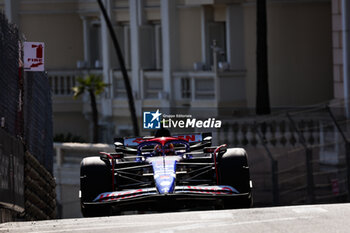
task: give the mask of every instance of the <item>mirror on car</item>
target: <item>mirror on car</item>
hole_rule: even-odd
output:
[[[106,154],[100,154],[100,159],[103,161],[108,161],[109,159],[108,155]]]
[[[123,143],[119,142],[115,142],[114,145],[117,147],[123,147]]]
[[[219,150],[219,154],[223,154],[227,152],[227,148],[225,145],[223,148],[222,146]]]

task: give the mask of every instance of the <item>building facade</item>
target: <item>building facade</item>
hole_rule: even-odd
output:
[[[244,107],[253,108],[255,104],[256,78],[256,5],[254,0],[103,0],[112,22],[123,52],[131,83],[138,117],[141,119],[142,107],[175,107],[227,108]],[[105,82],[111,84],[99,99],[100,120],[103,141],[110,142],[114,135],[131,135],[132,129],[127,99],[121,72],[109,34],[96,0],[0,0],[0,8],[4,10],[12,22],[16,23],[29,41],[45,42],[45,66],[51,80],[53,95],[54,133],[69,133],[80,136],[89,141],[92,130],[89,104],[87,96],[73,101],[71,87],[75,85],[75,77],[93,73],[102,75]],[[334,8],[343,2],[339,0],[269,0],[267,5],[270,100],[272,107],[293,107],[317,104],[337,98],[345,98],[338,72],[340,65],[337,56],[339,49],[335,47],[343,43],[335,33],[342,30],[336,15],[342,13]]]

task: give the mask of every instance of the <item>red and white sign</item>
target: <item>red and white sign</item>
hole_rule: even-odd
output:
[[[24,70],[27,71],[44,71],[44,43],[38,42],[24,42]]]

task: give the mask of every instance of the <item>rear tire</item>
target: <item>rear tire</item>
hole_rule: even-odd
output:
[[[81,202],[81,210],[84,217],[102,216],[108,214],[109,214],[109,208],[104,206],[94,206],[84,205],[85,202],[91,202],[100,194],[105,192],[112,191],[112,174],[110,169],[107,164],[103,161],[97,155],[92,157],[87,157],[82,160],[80,170],[80,180]]]
[[[237,198],[233,196],[232,200],[225,202],[225,208],[234,208],[232,207],[248,208],[252,206],[253,200],[252,202],[251,183],[248,162],[247,155],[246,151],[242,148],[228,148],[224,155],[222,157],[218,164],[219,174],[219,183],[222,185],[227,185],[231,186],[236,189],[240,193],[249,193],[248,197],[241,200],[237,203],[233,203]]]

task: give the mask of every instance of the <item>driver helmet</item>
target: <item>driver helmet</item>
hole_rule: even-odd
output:
[[[156,155],[161,155],[162,154],[162,150],[161,145],[157,144],[154,148],[154,151]]]
[[[167,148],[165,150],[165,154],[171,155],[175,155],[175,149],[173,144],[171,143],[170,142],[167,146]]]

